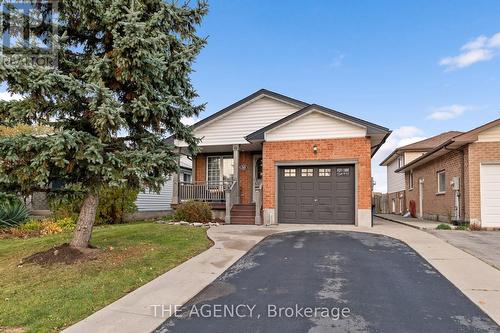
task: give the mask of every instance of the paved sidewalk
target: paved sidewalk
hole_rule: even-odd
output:
[[[500,271],[467,253],[426,232],[375,218],[373,228],[368,228],[343,225],[283,225],[267,227],[257,226],[237,226],[227,225],[208,229],[208,236],[216,243],[213,247],[173,269],[64,331],[68,333],[134,332],[150,332],[168,318],[168,312],[163,316],[154,316],[152,305],[183,305],[234,263],[256,244],[267,236],[275,233],[305,230],[336,230],[357,231],[387,235],[405,242],[431,264],[496,322],[500,324]]]
[[[432,234],[461,249],[484,261],[500,270],[500,232],[496,231],[471,231],[449,230],[427,230]]]
[[[412,218],[411,217],[407,218],[400,215],[392,214],[375,214],[375,216],[380,218],[386,220],[402,224],[418,229],[422,230],[429,229],[435,229],[439,224],[443,224],[445,222],[439,222],[435,221]]]

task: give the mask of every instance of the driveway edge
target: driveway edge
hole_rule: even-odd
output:
[[[344,225],[287,225],[261,226],[249,225],[245,226],[225,225],[208,229],[207,236],[215,243],[212,247],[169,271],[88,317],[63,331],[67,333],[84,333],[88,332],[103,333],[114,332],[118,329],[122,332],[151,332],[170,316],[169,310],[176,306],[181,306],[195,296],[258,243],[268,236],[278,233],[313,230],[326,231],[354,231],[385,235],[399,240],[411,247],[498,324],[500,324],[500,272],[477,258],[424,231],[398,224],[379,220],[373,228]],[[167,309],[162,316],[158,315],[158,309]],[[157,311],[156,317],[154,311],[155,307]]]

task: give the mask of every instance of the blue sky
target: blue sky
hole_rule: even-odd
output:
[[[376,190],[385,191],[385,170],[376,165],[397,146],[449,130],[468,130],[500,116],[500,35],[494,35],[500,32],[500,1],[419,1],[318,1],[277,0],[273,1],[241,0],[211,0],[209,13],[199,30],[201,34],[208,37],[208,44],[198,57],[192,79],[200,97],[199,101],[208,103],[201,119],[261,88],[265,88],[309,102],[323,105],[377,123],[395,131],[384,148],[375,156],[373,174],[377,182]]]
[[[495,36],[500,30],[500,1],[267,1],[243,0],[210,1],[210,12],[204,22],[200,32],[208,37],[208,44],[197,60],[193,82],[203,101],[208,103],[202,118],[261,88],[266,88],[312,103],[317,103],[385,126],[395,131],[389,143],[375,156],[373,173],[377,183],[376,190],[385,191],[385,170],[377,165],[396,146],[434,135],[447,130],[468,130],[500,116],[500,35]]]

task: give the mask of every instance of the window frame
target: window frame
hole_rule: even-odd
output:
[[[437,180],[437,190],[436,194],[439,195],[441,195],[446,193],[446,172],[445,170],[441,170],[436,172]],[[441,181],[441,176],[442,174],[444,178],[442,182]],[[442,192],[441,190],[441,184],[443,188]]]
[[[405,160],[404,155],[400,155],[399,157],[398,155],[397,161],[398,169],[404,166],[405,164]]]
[[[413,190],[414,188],[414,177],[413,170],[410,170],[409,173],[409,190]]]
[[[205,180],[208,185],[209,183],[209,164],[210,166],[209,160],[212,158],[219,158],[219,183],[223,183],[224,181],[224,159],[232,159],[233,161],[233,170],[234,168],[234,156],[232,155],[210,155],[206,156],[206,161],[205,166],[206,164],[205,176]],[[234,179],[234,169],[233,171],[233,175],[231,180]]]

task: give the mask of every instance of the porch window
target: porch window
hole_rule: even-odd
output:
[[[232,156],[209,156],[207,159],[207,180],[209,184],[218,184],[218,183],[232,180],[234,176],[234,164]]]

